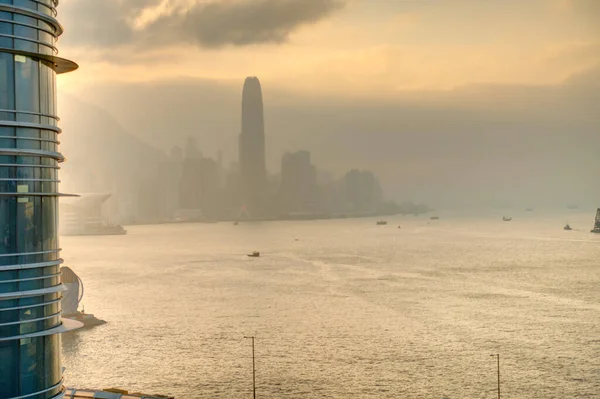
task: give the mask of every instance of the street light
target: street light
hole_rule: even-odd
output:
[[[255,344],[254,346],[255,337],[253,336],[244,336],[245,339],[251,339],[252,341],[252,364],[253,384],[253,399],[256,399],[256,393],[255,374],[255,348],[254,350]]]
[[[497,389],[498,399],[500,399],[500,355],[498,354],[492,354],[491,357],[497,357]]]

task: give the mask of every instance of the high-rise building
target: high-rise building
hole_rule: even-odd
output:
[[[243,204],[253,217],[263,214],[265,210],[265,202],[267,186],[267,178],[265,154],[265,140],[263,106],[261,86],[257,77],[247,77],[243,87],[241,131],[239,138],[239,164],[242,183],[242,198]]]
[[[191,210],[200,210],[201,206],[201,163],[202,155],[198,148],[194,138],[188,137],[185,149],[179,188],[180,202],[180,209]]]
[[[60,333],[68,330],[71,322],[61,319],[61,296],[66,287],[61,284],[60,273],[61,258],[57,231],[58,209],[58,165],[64,158],[58,151],[58,119],[56,110],[55,75],[76,70],[76,63],[56,57],[56,40],[64,30],[55,18],[58,0],[1,0],[0,5],[0,398],[50,399],[62,397],[64,392],[60,357],[61,349]]]
[[[311,210],[313,204],[316,188],[316,169],[311,163],[310,152],[306,151],[299,151],[292,153],[287,153],[282,157],[281,168],[281,177],[280,196],[283,208],[287,212],[301,212]]]
[[[382,190],[378,180],[372,172],[367,170],[363,170],[353,169],[346,173],[343,180],[345,189],[345,198],[353,211],[371,211],[376,210],[383,200]]]

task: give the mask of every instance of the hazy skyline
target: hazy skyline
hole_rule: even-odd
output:
[[[80,72],[58,80],[63,90],[108,110],[132,135],[163,151],[194,135],[203,151],[211,157],[222,148],[228,161],[237,158],[236,143],[240,128],[241,85],[246,76],[258,75],[263,86],[268,168],[274,174],[284,151],[311,150],[315,163],[338,173],[351,167],[371,168],[380,175],[385,191],[393,198],[459,203],[469,199],[527,202],[600,201],[600,162],[594,150],[600,145],[598,135],[600,124],[600,26],[600,2],[591,0],[469,1],[312,1],[308,0],[200,1],[116,1],[94,2],[74,0],[61,6],[62,18],[71,27],[61,42],[61,49],[81,62]],[[66,122],[69,118],[69,109],[61,109]]]

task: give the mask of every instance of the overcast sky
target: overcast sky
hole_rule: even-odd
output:
[[[59,18],[67,30],[59,42],[61,55],[79,62],[80,71],[59,78],[60,89],[108,110],[130,133],[163,150],[194,134],[211,155],[220,147],[235,158],[243,78],[256,74],[263,84],[270,169],[275,173],[282,150],[311,149],[316,162],[337,171],[352,166],[373,168],[381,174],[388,191],[396,197],[404,196],[456,198],[508,191],[530,190],[523,202],[564,193],[566,184],[582,200],[600,194],[600,165],[591,146],[600,144],[600,1],[596,0],[66,0],[61,2]],[[500,188],[489,180],[514,182]],[[67,118],[70,109],[60,110]]]

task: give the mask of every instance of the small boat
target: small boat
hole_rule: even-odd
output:
[[[594,228],[590,231],[593,233],[600,233],[600,208],[598,208],[597,211],[595,220],[594,224]]]
[[[502,220],[506,222],[511,221],[512,221],[512,217],[503,217]]]
[[[568,223],[564,226],[564,227],[563,229],[568,231],[572,230],[572,229]]]
[[[430,217],[430,220],[438,220],[441,218],[438,216],[434,216]]]
[[[398,225],[397,228],[400,229],[401,229],[401,225]]]
[[[387,221],[377,221],[376,224],[379,225],[387,225]]]
[[[260,257],[260,253],[261,252],[255,251],[249,254],[246,255],[249,257]]]

